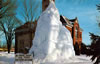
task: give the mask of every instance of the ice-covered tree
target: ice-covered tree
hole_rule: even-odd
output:
[[[17,8],[16,4],[16,0],[0,0],[0,19],[6,16],[11,16],[15,15],[15,9]]]

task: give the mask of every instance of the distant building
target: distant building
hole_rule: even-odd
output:
[[[60,16],[60,19],[62,23],[70,32],[72,36],[73,40],[74,49],[78,51],[78,54],[80,54],[81,50],[82,36],[82,30],[79,25],[77,17],[74,19],[72,19],[70,20],[63,16]],[[77,46],[78,49],[76,49]],[[77,53],[76,52],[76,54],[77,54]]]
[[[36,21],[34,22],[27,22],[23,25],[15,29],[15,53],[28,53],[28,52],[32,45],[32,41],[34,37],[35,33],[35,29],[36,29],[37,22]]]

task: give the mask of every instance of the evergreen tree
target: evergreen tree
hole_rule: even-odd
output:
[[[94,35],[93,33],[90,33],[91,39],[92,42],[91,42],[91,47],[90,48],[91,48],[92,53],[91,53],[93,55],[91,59],[93,61],[96,59],[96,62],[94,64],[99,64],[100,63],[100,36],[97,35]],[[97,58],[97,59],[96,58]]]

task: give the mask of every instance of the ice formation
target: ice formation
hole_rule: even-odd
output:
[[[60,20],[60,15],[56,7],[55,6],[54,2],[52,0],[48,7],[41,15],[37,23],[37,26],[34,39],[33,42],[33,44],[29,52],[29,53],[33,54],[34,51],[34,60],[36,60],[41,63],[43,63],[44,62],[44,64],[45,64],[45,62],[56,62],[57,60],[57,62],[60,61],[58,62],[65,60],[66,58],[66,60],[75,55],[73,47],[73,44],[70,32],[63,26]]]

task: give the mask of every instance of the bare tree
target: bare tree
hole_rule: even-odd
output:
[[[1,30],[4,34],[6,39],[8,51],[9,54],[10,52],[12,41],[14,38],[14,29],[20,25],[22,23],[14,16],[9,16],[11,17],[7,17],[0,19],[0,32]]]
[[[98,25],[100,28],[100,16],[95,17],[97,18]],[[96,4],[97,8],[97,9],[100,13],[100,4],[98,4],[97,6]]]
[[[7,44],[8,52],[9,54],[10,52],[11,45],[13,38],[14,40],[14,31],[13,31],[15,27],[16,27],[19,22],[15,16],[16,12],[15,13],[17,6],[16,5],[16,1],[18,0],[0,0],[0,32],[4,32],[3,33],[5,36]],[[17,23],[17,24],[16,25],[16,23]]]
[[[97,11],[98,9],[100,13],[100,4],[97,4],[99,5],[95,5],[97,6]]]
[[[11,16],[15,15],[15,11],[13,11],[17,8],[16,4],[16,0],[0,0],[0,18],[2,18],[6,16]]]
[[[23,17],[26,23],[27,22],[32,21],[37,18],[38,14],[39,12],[40,14],[39,5],[40,4],[39,1],[35,0],[25,0],[21,3],[23,3],[23,12],[22,10],[21,14]]]

